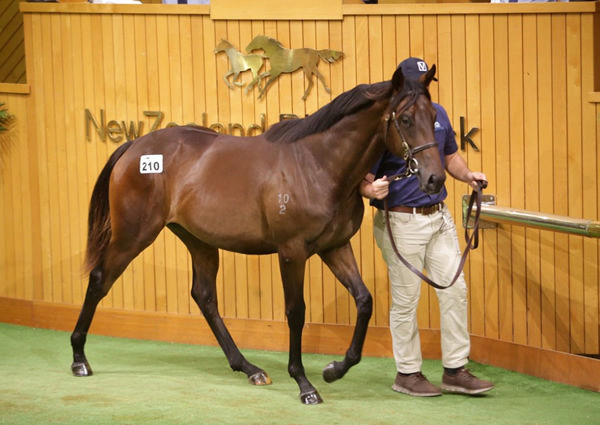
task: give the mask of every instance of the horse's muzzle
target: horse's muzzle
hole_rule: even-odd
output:
[[[446,178],[445,174],[439,175],[435,174],[431,174],[427,180],[428,181],[422,182],[421,190],[422,190],[428,194],[435,194],[439,193],[442,189]]]

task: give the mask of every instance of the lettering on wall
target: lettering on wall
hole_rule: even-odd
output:
[[[476,152],[480,152],[480,150],[473,140],[472,137],[475,133],[479,131],[479,127],[473,127],[465,134],[466,125],[466,121],[465,117],[461,116],[460,119],[460,149],[465,152],[467,145],[470,145]]]
[[[90,109],[86,108],[84,112],[85,125],[85,136],[87,141],[91,142],[95,134],[102,142],[110,141],[116,143],[133,140],[147,133],[163,128],[178,126],[181,124],[174,122],[169,122],[163,126],[165,115],[163,111],[143,111],[142,113],[145,119],[137,121],[128,121],[120,119],[107,119],[106,112],[102,109],[95,115]],[[260,113],[260,124],[253,123],[246,127],[239,123],[223,123],[217,122],[209,123],[207,113],[203,111],[201,123],[186,123],[186,125],[197,125],[210,128],[220,133],[241,136],[251,136],[260,134],[264,132],[266,128],[266,118],[264,113]]]

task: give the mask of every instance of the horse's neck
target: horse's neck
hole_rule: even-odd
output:
[[[375,162],[384,152],[383,134],[380,127],[385,105],[377,102],[375,105],[350,116],[344,118],[329,130],[330,134],[323,138],[324,157],[334,158],[333,162],[329,159],[324,166],[329,168],[328,172],[348,187],[354,187],[359,184]]]
[[[267,56],[271,56],[278,53],[287,51],[290,50],[276,45],[274,44],[268,43],[260,47],[264,50],[264,51]]]

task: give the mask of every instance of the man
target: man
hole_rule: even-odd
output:
[[[402,256],[418,269],[425,269],[432,280],[446,287],[450,283],[459,265],[460,253],[454,220],[443,202],[448,195],[445,186],[437,195],[428,195],[420,190],[416,175],[391,183],[386,178],[406,169],[404,161],[386,151],[362,183],[360,189],[362,195],[371,199],[371,205],[377,208],[374,220],[374,233],[376,241],[388,266],[391,290],[390,327],[397,373],[392,389],[396,391],[415,396],[441,396],[441,390],[429,382],[421,372],[422,358],[416,312],[420,295],[421,279],[407,268],[397,257],[387,234],[383,209],[383,199],[387,196],[391,228],[397,246]],[[443,391],[469,394],[478,394],[494,388],[492,383],[475,377],[466,369],[470,348],[467,319],[467,288],[462,272],[455,284],[446,290],[436,290],[440,309],[442,362],[444,368],[441,387]],[[451,176],[475,187],[478,180],[486,180],[485,174],[471,171],[463,158],[459,155],[454,132],[446,112],[442,106],[434,103],[437,114],[434,131],[443,166]],[[430,69],[423,60],[410,57],[399,64],[406,79],[417,79]]]

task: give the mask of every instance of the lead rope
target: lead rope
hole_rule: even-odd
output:
[[[462,271],[469,251],[478,247],[479,239],[478,233],[479,231],[479,219],[481,210],[482,194],[482,190],[487,187],[487,181],[481,180],[477,180],[477,187],[473,190],[471,194],[467,211],[467,223],[471,216],[474,204],[477,207],[473,223],[473,230],[469,236],[468,226],[465,227],[465,239],[467,244],[463,253],[457,270],[451,282],[446,286],[439,285],[426,276],[419,270],[407,261],[400,253],[395,243],[390,224],[387,196],[384,200],[384,208],[386,225],[392,247],[399,260],[410,270],[431,286],[437,289],[446,289],[454,285]]]

